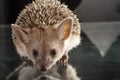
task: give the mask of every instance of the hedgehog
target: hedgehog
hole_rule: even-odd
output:
[[[67,6],[67,5],[60,3],[60,1],[56,0],[36,0],[31,3],[28,4],[20,13],[14,24],[13,23],[11,27],[12,29],[12,36],[13,42],[15,45],[17,51],[20,56],[21,57],[25,57],[31,61],[35,67],[36,67],[42,71],[46,71],[51,68],[54,64],[59,63],[61,63],[66,64],[68,61],[68,52],[79,45],[81,41],[80,35],[81,31],[79,19],[77,17]]]

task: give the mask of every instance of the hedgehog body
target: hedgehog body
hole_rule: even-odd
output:
[[[13,42],[15,45],[18,52],[21,57],[26,57],[32,61],[35,66],[44,71],[50,69],[50,67],[60,60],[64,60],[61,62],[66,63],[67,63],[68,59],[68,52],[72,49],[80,44],[80,28],[80,24],[78,19],[76,15],[69,9],[67,7],[65,4],[61,4],[58,0],[36,0],[29,4],[28,4],[24,10],[22,10],[17,19],[14,25],[12,25],[12,34]]]

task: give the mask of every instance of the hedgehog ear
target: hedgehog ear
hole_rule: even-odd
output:
[[[20,40],[21,42],[26,43],[28,39],[27,40],[28,36],[28,30],[26,28],[22,28],[22,27],[15,24],[12,24],[11,26],[13,35],[14,35],[16,39]]]
[[[57,35],[60,40],[65,40],[70,36],[72,25],[72,19],[70,18],[66,18],[68,19],[65,19],[60,23],[58,28],[57,31]]]

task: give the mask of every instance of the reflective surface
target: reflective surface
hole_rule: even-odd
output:
[[[102,23],[85,23],[81,24],[83,30],[81,35],[82,37],[82,43],[77,48],[72,50],[69,54],[70,56],[69,60],[69,64],[72,64],[73,67],[76,68],[78,75],[81,79],[82,80],[120,80],[120,22],[104,22]],[[21,64],[21,61],[15,50],[13,43],[12,45],[11,32],[10,25],[0,25],[0,80],[5,80],[5,77],[11,72],[18,66]],[[18,73],[17,73],[9,80],[17,80]]]

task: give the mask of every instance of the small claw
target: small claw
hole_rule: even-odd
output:
[[[68,56],[67,55],[63,55],[61,59],[56,63],[62,65],[67,65],[68,61]]]

